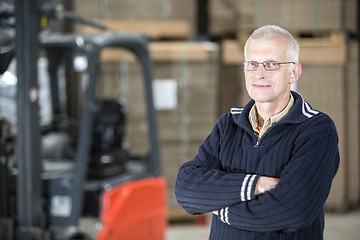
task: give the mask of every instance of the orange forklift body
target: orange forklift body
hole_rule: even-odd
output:
[[[129,182],[115,187],[102,193],[102,201],[101,218],[103,226],[97,236],[97,240],[161,240],[165,239],[167,220],[166,185],[166,180],[162,177],[152,177]]]

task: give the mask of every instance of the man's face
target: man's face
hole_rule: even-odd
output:
[[[276,105],[285,100],[289,97],[290,90],[291,72],[289,72],[289,64],[282,64],[278,70],[270,71],[265,70],[262,64],[259,64],[258,69],[254,71],[245,71],[244,69],[246,86],[248,93],[252,99],[254,99],[256,103],[272,103]],[[289,61],[286,57],[288,43],[282,39],[275,40],[251,40],[247,46],[246,61],[255,61],[260,63],[267,61],[287,62]]]

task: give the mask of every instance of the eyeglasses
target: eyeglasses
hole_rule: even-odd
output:
[[[285,62],[269,61],[265,61],[261,63],[254,61],[245,61],[244,63],[243,61],[243,66],[244,70],[249,71],[254,71],[258,69],[259,64],[262,64],[265,70],[270,71],[274,71],[279,69],[281,64],[295,64],[295,62]]]

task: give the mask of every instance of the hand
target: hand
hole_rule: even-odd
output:
[[[255,195],[259,195],[263,194],[268,191],[276,187],[276,186],[280,180],[280,178],[276,178],[270,177],[260,176],[256,185],[255,194]]]

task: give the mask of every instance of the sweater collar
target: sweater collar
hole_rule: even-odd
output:
[[[292,90],[291,93],[294,97],[295,103],[293,108],[287,116],[282,119],[279,123],[300,123],[305,121],[320,113],[311,107],[310,104],[305,101],[301,94]],[[244,108],[232,108],[231,112],[233,117],[233,119],[236,124],[245,126],[252,129],[251,125],[249,121],[249,113],[256,101],[252,100],[247,103]]]

